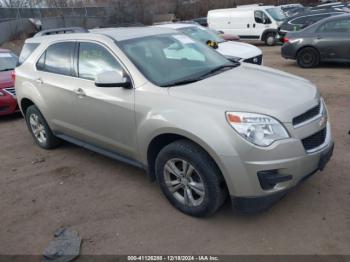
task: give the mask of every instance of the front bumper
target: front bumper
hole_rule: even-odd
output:
[[[283,197],[290,191],[305,181],[314,174],[318,171],[322,171],[330,160],[333,154],[334,146],[333,141],[330,146],[323,150],[320,154],[319,160],[316,169],[311,172],[306,174],[300,178],[298,178],[297,183],[293,186],[266,196],[258,197],[236,197],[232,196],[231,198],[233,206],[237,209],[245,213],[253,213],[257,212],[262,211],[268,208]]]

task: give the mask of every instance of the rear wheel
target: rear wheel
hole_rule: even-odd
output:
[[[310,68],[318,66],[320,62],[320,59],[319,54],[317,50],[311,47],[306,47],[299,51],[297,55],[297,61],[299,66],[303,68]]]
[[[192,142],[185,140],[180,140],[170,144],[161,150],[156,160],[156,172],[157,178],[163,192],[169,201],[178,209],[186,214],[199,217],[211,215],[217,211],[221,206],[226,198],[227,194],[226,186],[222,176],[216,165],[207,153],[201,148]]]
[[[54,136],[46,121],[41,113],[38,108],[34,105],[31,105],[26,111],[26,119],[27,125],[36,143],[41,147],[45,149],[51,149],[57,147],[60,143],[61,142],[58,138]]]

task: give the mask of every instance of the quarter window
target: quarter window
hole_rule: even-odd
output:
[[[50,46],[47,49],[42,55],[37,63],[37,69],[43,71],[58,74],[72,76],[72,59],[74,51],[75,46],[75,42],[63,42],[61,43],[57,43]]]
[[[78,71],[79,77],[90,80],[95,80],[96,76],[102,72],[111,71],[117,71],[122,75],[122,68],[118,61],[104,48],[98,44],[81,42],[79,48],[79,52]]]

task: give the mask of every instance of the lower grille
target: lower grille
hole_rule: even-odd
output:
[[[15,97],[16,96],[16,92],[14,87],[10,88],[8,88],[2,89],[11,95]]]
[[[260,65],[262,64],[262,60],[263,56],[261,55],[258,56],[250,58],[244,60],[244,62],[254,64]]]
[[[327,128],[325,128],[320,131],[302,140],[302,143],[306,151],[309,151],[314,149],[322,145],[325,141],[327,133]]]

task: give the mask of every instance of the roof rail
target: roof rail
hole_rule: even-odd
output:
[[[34,37],[38,37],[50,35],[61,34],[78,33],[86,33],[90,32],[86,29],[81,27],[67,27],[63,28],[59,28],[44,30],[39,32],[34,35]]]

